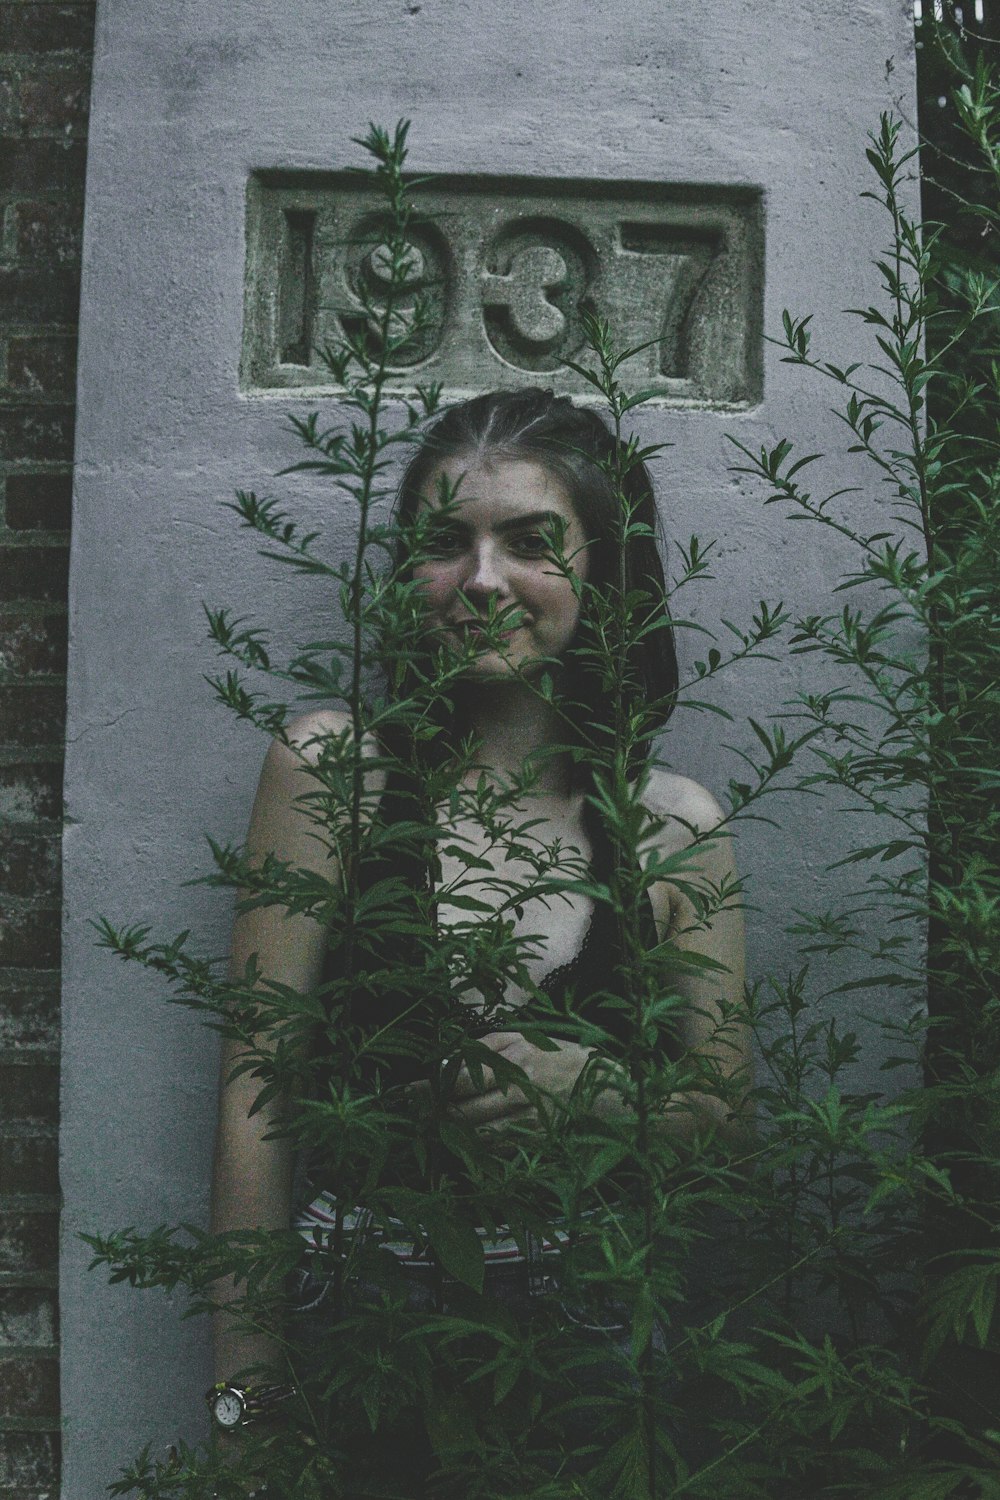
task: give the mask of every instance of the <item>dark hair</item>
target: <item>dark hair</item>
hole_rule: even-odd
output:
[[[623,477],[622,489],[630,511],[630,532],[625,543],[623,579],[620,552],[621,507],[615,485],[616,438],[597,411],[577,405],[548,389],[528,388],[514,391],[493,391],[453,406],[429,428],[404,474],[398,494],[397,519],[404,531],[420,509],[435,470],[446,460],[463,454],[538,462],[563,484],[590,544],[580,623],[571,656],[569,695],[577,704],[581,739],[591,739],[587,730],[608,722],[610,696],[587,649],[592,623],[588,618],[587,598],[612,593],[623,580],[626,594],[634,591],[644,614],[656,625],[630,646],[627,683],[617,688],[650,707],[650,729],[667,721],[679,681],[673,630],[669,623],[663,565],[657,545],[658,520],[650,476],[643,462],[632,463]]]

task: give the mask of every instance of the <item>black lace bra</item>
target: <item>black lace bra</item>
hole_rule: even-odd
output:
[[[607,902],[595,902],[580,947],[572,958],[550,969],[534,986],[537,999],[527,1001],[521,1014],[544,1025],[548,1035],[564,1039],[575,1034],[574,1017],[593,1023],[622,1043],[631,1029],[622,976],[623,960],[621,933],[613,910]],[[419,1035],[427,1019],[421,1015],[420,996],[421,970],[427,960],[412,932],[408,936],[405,920],[387,924],[386,940],[368,937],[361,961],[353,964],[354,1019],[367,1031],[382,1033],[402,1022],[413,1045],[401,1049],[391,1067],[393,1082],[407,1082],[418,1075]],[[395,888],[398,914],[400,894],[426,892],[431,882],[426,861],[396,845],[391,856],[371,859],[362,870],[362,893],[366,895]],[[589,801],[585,803],[584,824],[592,847],[591,868],[597,882],[605,883],[610,875],[613,858],[610,842]],[[382,795],[379,823],[386,828],[399,827],[412,812],[403,793],[391,784]],[[322,979],[327,983],[343,972],[341,943],[331,935]],[[658,941],[652,906],[646,899],[640,914],[640,930],[644,944],[651,949]],[[667,1036],[664,1049],[667,1056],[675,1059],[679,1053],[673,1037]]]

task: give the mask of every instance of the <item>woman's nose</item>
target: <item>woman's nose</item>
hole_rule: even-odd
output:
[[[506,590],[506,577],[495,548],[488,542],[472,550],[470,557],[470,565],[463,584],[463,591],[469,595],[487,596],[497,594],[503,594]]]

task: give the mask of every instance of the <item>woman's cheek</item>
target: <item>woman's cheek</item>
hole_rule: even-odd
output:
[[[449,577],[437,569],[432,569],[425,566],[414,569],[413,578],[420,586],[428,614],[433,617],[439,615],[454,595],[454,586]]]

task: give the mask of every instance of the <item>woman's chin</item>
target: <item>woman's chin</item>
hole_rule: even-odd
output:
[[[462,669],[460,680],[469,685],[491,686],[497,689],[505,687],[519,687],[534,692],[538,691],[537,685],[545,672],[553,670],[553,661],[544,658],[510,659],[496,652],[484,652],[473,661],[465,664]]]
[[[520,674],[516,666],[497,652],[485,652],[463,666],[461,674],[463,680],[481,682],[509,682],[517,679]]]

